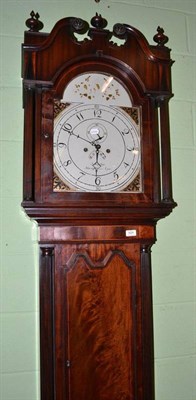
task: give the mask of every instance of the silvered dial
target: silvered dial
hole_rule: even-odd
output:
[[[65,184],[73,190],[92,192],[112,192],[122,190],[130,184],[137,175],[140,168],[140,145],[138,127],[126,112],[119,107],[103,105],[85,104],[71,105],[61,112],[55,119],[54,134],[54,166],[55,172]]]

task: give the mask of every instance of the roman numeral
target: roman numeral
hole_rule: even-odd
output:
[[[77,115],[76,113],[76,116],[80,122],[81,121],[84,120],[84,115],[83,117],[82,113],[78,113]]]

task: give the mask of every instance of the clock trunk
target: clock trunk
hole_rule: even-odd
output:
[[[137,240],[119,240],[123,233],[124,227],[95,227],[58,228],[41,228],[41,274],[40,279],[41,313],[41,349],[43,357],[41,366],[42,376],[50,376],[50,385],[46,379],[42,379],[42,400],[63,400],[112,400],[135,400],[154,399],[153,375],[152,310],[150,248],[154,241],[154,227],[133,227],[137,234]],[[56,238],[53,244],[47,245],[42,242],[51,241],[52,236]],[[106,238],[100,242],[101,236]]]

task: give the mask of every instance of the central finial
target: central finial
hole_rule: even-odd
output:
[[[96,14],[91,20],[91,25],[96,28],[100,29],[104,29],[107,25],[107,20],[102,17],[101,14],[96,13]]]

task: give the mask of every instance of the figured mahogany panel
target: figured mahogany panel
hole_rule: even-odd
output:
[[[136,351],[136,346],[141,342],[141,335],[139,322],[141,315],[139,272],[140,246],[136,244],[125,245],[103,244],[82,245],[56,245],[56,259],[55,282],[56,303],[55,307],[56,319],[56,360],[57,400],[112,400],[140,400],[139,388],[141,387],[140,377],[137,370],[139,364],[141,369],[141,353]]]

